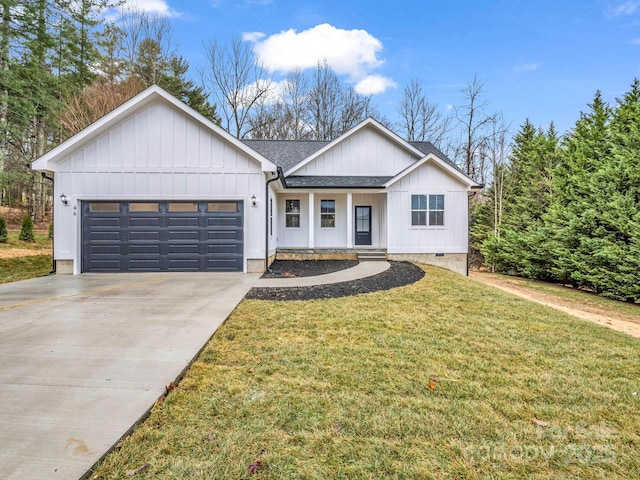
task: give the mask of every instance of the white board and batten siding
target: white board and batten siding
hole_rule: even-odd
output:
[[[69,197],[69,206],[55,209],[54,227],[56,231],[55,256],[57,260],[74,260],[74,270],[79,274],[80,262],[80,200],[244,200],[245,234],[245,259],[264,258],[264,220],[265,176],[259,163],[208,128],[166,102],[154,102],[140,109],[95,139],[75,150],[59,162],[55,175],[56,199],[63,193]],[[257,207],[252,207],[250,199],[254,194],[258,201]]]
[[[393,176],[411,165],[416,161],[416,157],[411,155],[408,151],[402,148],[399,144],[380,134],[372,128],[363,128],[363,129],[346,138],[320,156],[301,168],[295,171],[295,175],[368,176]]]
[[[426,163],[389,187],[387,191],[389,212],[388,219],[388,253],[468,253],[468,195],[467,186],[462,184],[456,179],[431,163]],[[445,198],[444,226],[411,226],[411,194],[443,194]]]

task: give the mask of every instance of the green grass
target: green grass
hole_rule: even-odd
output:
[[[0,243],[0,283],[7,283],[36,277],[45,275],[50,272],[52,267],[51,242],[48,238],[47,234],[35,234],[35,242],[26,242],[18,239],[19,231],[8,231],[8,241],[5,243]],[[25,254],[19,253],[13,256],[12,251],[20,252],[20,250],[40,251],[42,255],[21,256]]]
[[[27,242],[19,240],[19,231],[12,230],[8,232],[8,241],[4,243],[0,243],[0,251],[18,248],[32,250],[51,249],[51,240],[48,239],[48,234],[46,233],[41,234],[37,233],[34,234],[35,242]]]
[[[33,278],[46,275],[51,271],[52,265],[52,255],[36,255],[34,256],[29,256],[9,258],[0,258],[0,284]]]
[[[163,479],[377,479],[484,478],[489,479],[640,478],[640,395],[639,340],[580,320],[440,269],[426,267],[427,277],[413,285],[389,291],[339,299],[299,302],[243,301],[208,344],[180,384],[122,444],[100,464],[92,478],[124,478],[128,471],[148,463],[134,478]],[[261,462],[254,476],[247,473],[250,464]],[[533,419],[550,423],[539,427]]]

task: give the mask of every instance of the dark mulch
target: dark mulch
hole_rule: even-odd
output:
[[[275,260],[270,267],[271,272],[266,272],[261,278],[276,278],[299,277],[304,277],[322,275],[354,267],[359,263],[355,260],[308,260],[304,261],[282,260]]]
[[[339,283],[306,287],[278,288],[252,288],[245,297],[249,299],[270,300],[308,300],[334,298],[386,290],[414,283],[424,277],[425,272],[417,266],[408,262],[390,262],[391,266],[388,270],[377,275],[351,281]]]

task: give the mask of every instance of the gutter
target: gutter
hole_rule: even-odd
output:
[[[269,218],[270,213],[269,196],[269,187],[270,183],[281,179],[284,187],[286,188],[286,183],[284,180],[284,175],[281,167],[278,165],[275,177],[270,179],[266,181],[265,186],[265,272],[269,272],[273,271],[269,268],[268,258],[269,260]]]

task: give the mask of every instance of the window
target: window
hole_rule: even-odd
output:
[[[237,203],[233,202],[208,202],[208,212],[224,212],[237,213]]]
[[[159,203],[130,203],[130,209],[129,207],[130,212],[158,212],[159,208]]]
[[[321,227],[326,228],[335,228],[335,200],[321,200],[321,208],[320,217]]]
[[[444,226],[444,195],[440,194],[435,195],[411,195],[411,226]]]
[[[300,199],[291,199],[285,201],[286,205],[285,212],[285,222],[287,228],[300,228]]]
[[[198,203],[169,203],[168,208],[169,212],[198,212]]]
[[[120,203],[102,203],[90,202],[90,212],[120,212]]]
[[[429,225],[434,226],[444,226],[444,195],[429,195]]]

